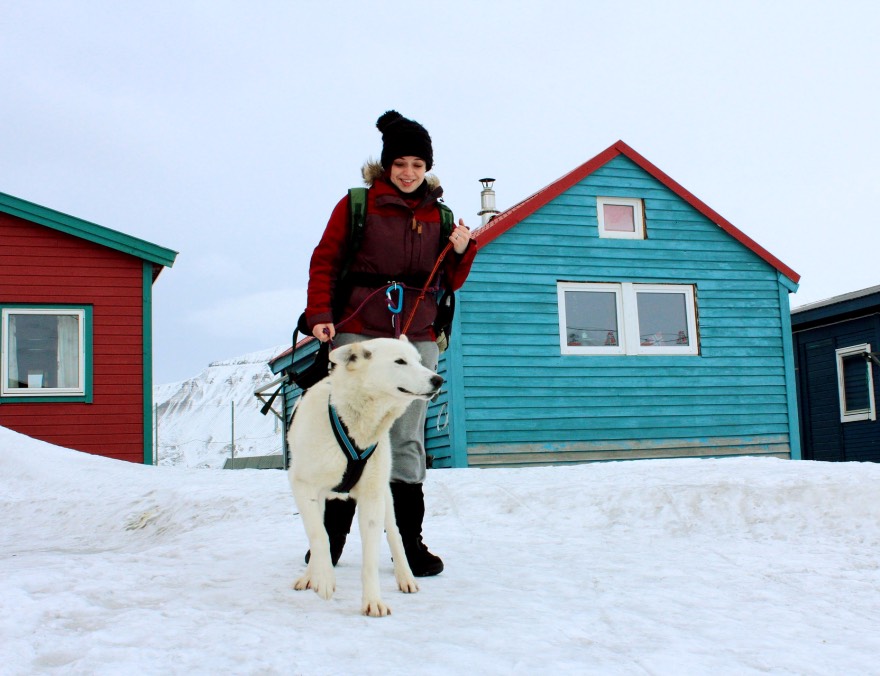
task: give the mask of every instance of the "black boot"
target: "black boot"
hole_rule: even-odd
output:
[[[430,552],[422,540],[422,526],[425,513],[424,497],[422,484],[412,484],[393,482],[390,485],[393,498],[395,517],[408,561],[414,577],[424,577],[436,575],[443,571],[444,567],[442,560]]]
[[[343,500],[337,499],[326,500],[324,516],[324,525],[329,537],[332,566],[336,566],[340,558],[348,535],[350,531],[357,503],[352,499]],[[305,556],[305,561],[308,565],[310,558],[310,549]]]

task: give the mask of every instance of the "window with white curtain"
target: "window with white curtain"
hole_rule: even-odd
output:
[[[72,308],[7,308],[2,309],[2,323],[0,329],[0,396],[75,396],[85,394],[85,309]]]

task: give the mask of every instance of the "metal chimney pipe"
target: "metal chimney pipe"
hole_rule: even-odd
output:
[[[481,211],[477,214],[482,217],[482,225],[486,225],[499,211],[496,209],[495,194],[493,187],[495,178],[484,178],[479,180],[483,187],[481,194]]]

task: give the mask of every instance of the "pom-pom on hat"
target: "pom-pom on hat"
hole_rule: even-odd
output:
[[[426,170],[430,170],[433,164],[433,154],[431,138],[427,130],[417,122],[406,118],[396,111],[390,110],[379,117],[376,123],[377,127],[382,134],[383,146],[381,157],[381,162],[384,169],[389,169],[395,158],[407,156],[414,156],[423,159],[426,163]]]

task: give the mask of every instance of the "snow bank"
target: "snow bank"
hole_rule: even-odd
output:
[[[396,593],[386,548],[382,566],[383,593],[395,613],[384,620],[360,617],[359,538],[355,531],[337,569],[337,593],[330,602],[289,587],[302,568],[305,539],[284,472],[230,471],[138,466],[60,449],[0,428],[0,577],[0,669],[1,673],[276,674],[410,673],[429,674],[680,674],[684,673],[777,674],[875,673],[880,646],[880,467],[869,464],[832,464],[761,459],[639,461],[549,468],[433,470],[428,474],[426,541],[447,563],[442,576],[420,580],[421,591],[413,596]]]

